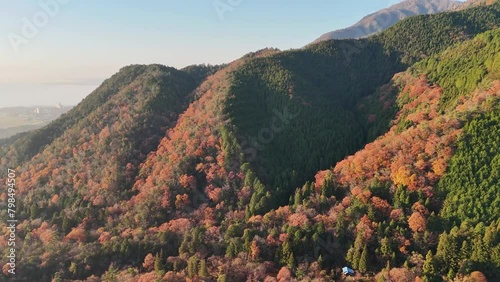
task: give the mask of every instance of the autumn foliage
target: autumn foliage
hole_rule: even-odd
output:
[[[342,281],[342,266],[352,267],[359,279],[371,279],[400,281],[479,280],[499,278],[500,258],[498,207],[498,168],[500,88],[499,31],[492,31],[440,53],[449,46],[498,24],[498,4],[464,11],[409,19],[383,33],[367,39],[324,42],[297,50],[265,49],[223,66],[193,66],[182,70],[156,65],[127,67],[106,82],[73,111],[47,127],[0,148],[0,169],[16,163],[17,179],[16,203],[19,269],[29,269],[18,277],[25,281]],[[1,224],[0,246],[8,251],[10,230],[4,219]],[[345,55],[345,44],[360,52],[351,57]],[[395,74],[419,60],[423,60],[406,72]],[[7,259],[5,255],[0,260],[5,275]]]

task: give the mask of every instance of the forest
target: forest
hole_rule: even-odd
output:
[[[348,266],[355,270],[357,281],[496,281],[500,279],[500,55],[500,2],[446,13],[408,18],[379,34],[365,39],[326,41],[295,50],[262,49],[223,66],[193,65],[180,70],[160,65],[133,65],[122,68],[68,113],[43,128],[0,142],[0,170],[14,169],[20,173],[16,181],[19,248],[19,281],[337,281],[343,278],[342,267]],[[0,281],[8,281],[6,254],[2,254],[3,275]],[[2,231],[7,234],[6,209],[0,211]],[[2,206],[9,195],[2,191]],[[3,235],[0,246],[9,244]]]

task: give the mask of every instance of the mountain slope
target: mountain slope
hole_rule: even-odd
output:
[[[417,15],[432,14],[453,10],[459,6],[461,2],[450,0],[407,0],[402,2],[364,17],[364,18],[352,26],[344,29],[338,30],[324,34],[313,42],[314,43],[327,40],[336,39],[351,39],[367,37],[382,31],[392,26],[405,18]]]
[[[23,200],[18,203],[16,216],[25,220],[34,219],[51,222],[49,226],[45,222],[44,228],[49,228],[51,235],[50,240],[57,240],[84,225],[88,229],[105,224],[103,207],[115,205],[119,200],[130,197],[130,188],[139,167],[150,151],[157,147],[158,143],[166,128],[173,124],[192,98],[190,94],[196,86],[193,77],[184,72],[158,65],[144,66],[125,67],[98,91],[93,93],[72,111],[31,136],[40,136],[45,132],[44,137],[55,138],[30,160],[19,167],[11,166],[18,159],[19,143],[14,143],[11,150],[2,159],[2,169],[15,168],[18,173],[16,196]],[[33,253],[29,247],[21,250],[21,259],[18,263],[28,268],[37,267],[41,263],[47,271],[44,276],[26,273],[26,279],[41,281],[51,278],[50,269],[57,267],[50,257],[42,260],[43,246]],[[18,226],[20,236],[29,230],[41,227],[34,221],[26,221]],[[24,245],[41,246],[49,242],[35,236],[25,238]],[[116,78],[120,78],[118,86],[108,84]],[[69,254],[61,254],[60,260]],[[46,136],[53,132],[53,136]]]
[[[16,138],[11,139],[16,142],[14,146],[15,150],[15,163],[10,163],[13,166],[28,160],[39,152],[42,148],[50,143],[63,134],[63,132],[77,124],[79,120],[87,116],[94,111],[99,106],[107,101],[111,96],[130,83],[141,73],[144,71],[145,66],[137,66],[133,67],[128,67],[124,68],[118,73],[106,81],[90,95],[74,108],[64,115],[43,128],[32,132],[25,135],[16,140]]]
[[[500,262],[500,243],[497,238],[489,238],[500,224],[498,206],[500,200],[496,170],[497,162],[493,148],[498,137],[494,130],[498,125],[496,114],[500,96],[500,80],[499,56],[500,30],[496,29],[421,62],[409,73],[397,75],[392,84],[402,90],[395,101],[386,93],[379,93],[372,102],[388,105],[395,103],[399,109],[390,131],[352,156],[337,164],[332,171],[318,173],[316,186],[331,178],[339,185],[349,189],[350,195],[342,200],[335,212],[343,211],[348,218],[359,217],[358,227],[365,220],[379,229],[371,229],[370,236],[377,236],[376,243],[369,239],[363,243],[382,256],[377,259],[382,267],[385,258],[390,258],[393,254],[382,249],[389,239],[394,248],[396,262],[414,251],[424,255],[430,250],[435,254],[435,266],[450,279],[461,273],[460,266],[467,262],[473,269],[480,270],[494,280],[498,279]],[[356,238],[347,254],[347,261],[354,265],[359,264],[359,254],[349,253],[358,250],[360,242]],[[482,74],[477,80],[473,75],[465,88],[455,91],[462,77],[478,71]],[[437,279],[436,273],[423,273],[430,279]],[[462,241],[472,242],[471,249],[462,246]],[[492,253],[479,253],[483,247],[492,249]]]
[[[448,46],[499,25],[499,15],[498,6],[488,8],[472,9],[465,12],[442,14],[409,19],[379,35],[369,39],[323,42],[309,47],[303,50],[284,52],[249,62],[235,73],[234,97],[228,110],[236,130],[236,135],[251,142],[260,136],[263,141],[269,138],[273,141],[261,146],[257,144],[258,158],[250,162],[262,181],[278,191],[285,191],[284,196],[277,192],[277,198],[287,197],[287,193],[302,182],[309,180],[311,170],[339,160],[339,156],[367,141],[369,127],[364,119],[354,124],[352,117],[358,115],[354,105],[363,97],[372,94],[377,87],[389,81],[392,75],[424,57],[441,51]],[[266,129],[272,120],[275,112],[287,107],[290,112],[296,113],[300,118],[294,119],[277,134],[265,133]],[[335,126],[339,124],[343,124],[343,129],[354,139],[349,139]],[[418,40],[414,40],[415,34],[420,35]],[[328,127],[329,131],[319,129]],[[253,109],[264,109],[257,112]]]
[[[147,66],[141,65],[123,67],[117,74],[106,80],[80,103],[61,117],[52,122],[48,126],[15,136],[3,141],[0,145],[9,144],[13,144],[16,152],[15,162],[11,161],[11,165],[14,166],[24,161],[28,160],[39,152],[45,146],[49,144],[62,135],[64,131],[76,125],[81,119],[86,117],[107,101],[112,96],[131,83],[140,75],[147,71]],[[198,84],[206,77],[214,72],[222,66],[199,65],[187,66],[182,70],[190,75],[194,85]],[[5,153],[6,145],[0,148],[0,157]]]

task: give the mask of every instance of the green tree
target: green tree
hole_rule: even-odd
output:
[[[363,248],[363,250],[360,257],[358,267],[359,271],[363,272],[361,273],[366,273],[368,269],[368,252],[366,244]]]
[[[226,274],[219,274],[217,280],[217,282],[227,282],[227,278]]]
[[[456,239],[452,235],[445,233],[441,234],[439,238],[438,249],[437,247],[436,257],[439,261],[441,271],[445,272],[449,270],[458,269],[458,257],[459,253],[456,244]]]
[[[431,282],[438,281],[438,276],[436,270],[435,264],[435,260],[434,258],[431,250],[429,250],[426,255],[426,256],[424,263],[422,271],[423,269],[424,280]]]
[[[75,262],[71,262],[69,269],[70,272],[74,275],[78,274],[77,273],[78,268],[76,263]]]
[[[200,277],[209,277],[208,269],[207,268],[206,261],[207,260],[204,259],[200,260],[199,271],[198,273]]]
[[[381,240],[380,245],[381,243],[380,250],[380,254],[383,261],[386,261],[391,259],[393,253],[390,239],[386,237],[385,237]]]
[[[226,256],[230,258],[235,258],[238,252],[237,248],[234,242],[232,241],[230,241],[226,249]]]
[[[195,256],[193,256],[189,258],[188,263],[187,269],[188,273],[188,276],[191,278],[198,273],[198,258]]]
[[[154,269],[157,273],[160,273],[164,271],[165,269],[165,265],[163,261],[164,257],[163,252],[163,248],[160,252],[160,254],[158,254],[155,256]]]
[[[357,233],[356,239],[352,246],[349,250],[347,254],[346,260],[351,263],[351,266],[356,269],[360,268],[359,267],[360,262],[362,254],[362,253],[366,247],[366,243],[364,242],[363,235],[363,231],[361,231]]]

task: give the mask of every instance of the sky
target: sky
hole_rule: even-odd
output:
[[[399,2],[396,0],[175,0],[0,0],[0,107],[19,106],[54,105],[59,102],[65,105],[75,105],[110,76],[126,65],[157,63],[180,68],[193,64],[218,64],[231,62],[247,53],[268,47],[274,47],[283,50],[301,47],[311,42],[324,33],[352,25],[366,15]]]

